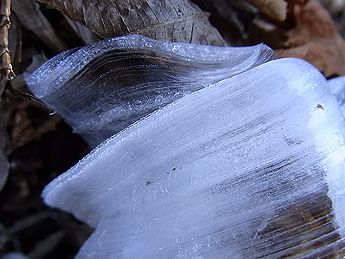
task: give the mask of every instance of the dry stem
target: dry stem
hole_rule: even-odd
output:
[[[11,0],[1,0],[0,13],[0,54],[1,60],[0,64],[1,78],[3,80],[10,80],[14,78],[15,76],[11,62],[10,51],[9,53],[8,44],[8,32],[11,24],[10,17],[9,19],[11,12]]]

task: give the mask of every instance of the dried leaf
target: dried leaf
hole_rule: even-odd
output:
[[[221,33],[225,40],[233,45],[248,45],[257,44],[262,42],[269,43],[277,41],[277,38],[280,38],[280,31],[278,37],[275,35],[282,20],[286,20],[288,9],[287,1],[281,0],[277,1],[265,0],[248,0],[244,1],[232,0],[191,0],[203,9],[211,14],[210,19],[211,21]],[[277,47],[276,43],[271,46]],[[270,35],[266,35],[268,30]],[[264,15],[257,15],[260,13]]]
[[[30,102],[26,102],[18,106],[13,114],[14,119],[13,120],[13,124],[10,136],[11,136],[11,140],[10,147],[12,151],[38,138],[42,137],[42,135],[55,130],[57,124],[62,120],[58,117],[54,116],[50,116],[49,119],[45,120],[42,124],[33,126],[33,123],[28,113],[28,107],[30,107]]]
[[[287,48],[285,49],[278,50],[277,53],[280,57],[298,57],[306,60],[313,64],[327,76],[336,74],[341,75],[345,74],[345,41],[338,33],[331,17],[329,14],[317,1],[311,0],[304,4],[296,4],[294,8],[294,14],[296,22],[296,27],[287,33],[288,37],[286,44]]]
[[[256,7],[246,1],[230,0],[191,0],[196,4],[203,10],[209,12],[211,21],[221,33],[223,37],[228,43],[238,45],[242,39],[247,37],[247,30],[250,25],[255,17],[256,17],[258,12]]]
[[[283,21],[286,19],[287,13],[287,5],[286,1],[282,0],[248,0],[259,9],[261,13],[277,21]]]
[[[50,8],[54,8],[60,11],[72,19],[82,22],[93,31],[99,35],[106,38],[110,36],[128,34],[132,33],[144,35],[157,39],[162,39],[177,42],[188,42],[215,45],[225,45],[223,38],[215,28],[208,22],[208,14],[200,10],[196,5],[193,5],[187,0],[87,0],[37,0],[45,4]]]
[[[21,0],[19,1],[13,1],[12,6],[13,10],[17,15],[23,25],[29,30],[33,32],[50,48],[55,51],[59,52],[67,48],[65,44],[57,35],[55,31],[49,22],[42,13],[36,1],[32,0]]]
[[[86,44],[89,44],[95,42],[99,40],[98,37],[85,26],[79,22],[71,19],[69,17],[65,16],[65,18],[68,23],[77,34],[82,41]]]

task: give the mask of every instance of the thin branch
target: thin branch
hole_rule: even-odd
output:
[[[11,9],[11,0],[3,0],[1,1],[0,12],[0,52],[1,62],[0,66],[1,72],[1,80],[10,80],[14,78],[15,76],[11,62],[10,52],[8,48],[8,33],[11,23],[10,19]]]

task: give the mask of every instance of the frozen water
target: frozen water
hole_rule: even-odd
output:
[[[17,252],[11,252],[13,253],[8,253],[2,256],[1,255],[1,259],[27,259],[29,258],[24,255],[24,254]]]
[[[86,140],[92,145],[96,145],[139,119],[159,108],[185,95],[252,68],[273,58],[273,51],[265,45],[259,45],[251,47],[220,47],[178,43],[169,43],[135,35],[109,39],[86,47],[67,51],[55,57],[31,74],[26,76],[27,83],[32,92],[42,100],[53,110],[59,114],[73,127],[75,132],[83,135]]]
[[[339,77],[329,80],[328,81],[328,87],[332,94],[335,96],[338,103],[344,115],[345,115],[345,76],[341,76],[343,77]]]
[[[288,256],[319,258],[333,254],[344,255],[345,198],[344,187],[345,157],[344,134],[344,120],[335,100],[326,90],[327,82],[317,70],[306,62],[296,59],[282,59],[269,62],[188,95],[162,108],[106,140],[76,165],[47,186],[42,194],[47,204],[70,212],[96,229],[79,253],[77,258],[277,258]]]

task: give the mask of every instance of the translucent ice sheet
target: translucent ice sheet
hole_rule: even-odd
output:
[[[341,76],[343,77],[339,77],[329,80],[328,81],[328,88],[335,97],[345,117],[345,76]]]
[[[97,144],[141,118],[159,108],[190,93],[222,80],[233,76],[272,59],[273,51],[265,45],[259,45],[251,47],[219,47],[157,41],[141,36],[134,35],[109,39],[86,47],[68,51],[56,56],[30,75],[26,75],[26,81],[32,92],[47,104],[50,108],[58,113],[74,128],[75,132],[82,134],[92,146]]]
[[[291,256],[301,258],[323,258],[327,256],[336,256],[341,259],[345,254],[344,232],[345,222],[345,171],[344,120],[335,100],[326,90],[326,80],[314,67],[299,59],[283,59],[272,61],[188,95],[164,107],[105,141],[76,165],[46,187],[43,196],[46,204],[68,211],[94,227],[95,231],[79,252],[78,258],[279,258]]]

